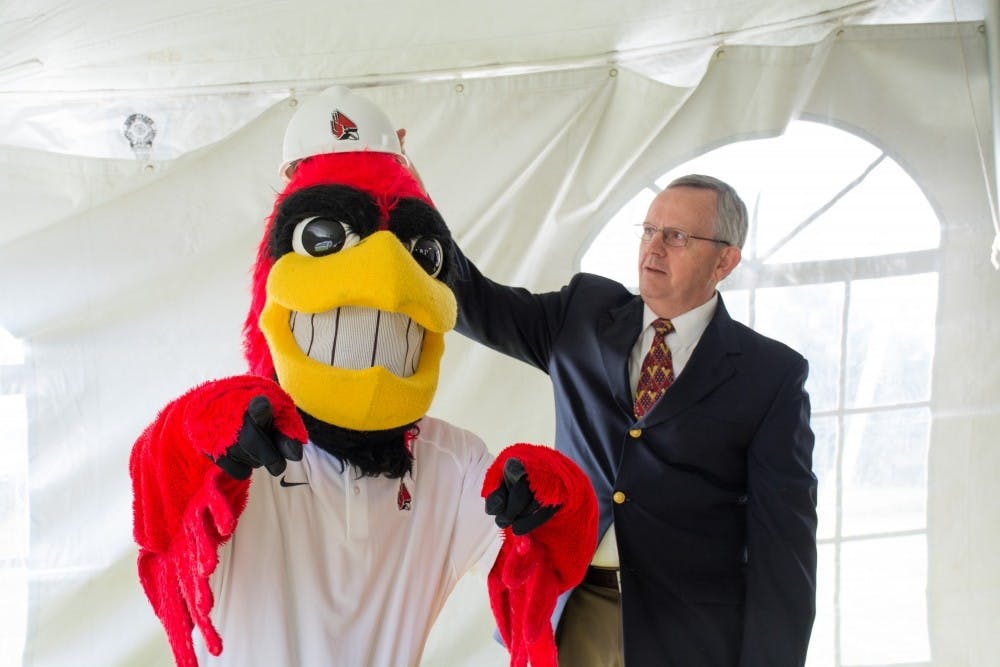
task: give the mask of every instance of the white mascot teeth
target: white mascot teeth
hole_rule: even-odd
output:
[[[292,312],[289,325],[301,351],[315,361],[339,368],[358,370],[380,365],[398,377],[409,377],[417,370],[424,333],[424,328],[403,314],[362,307],[346,306],[316,314]]]

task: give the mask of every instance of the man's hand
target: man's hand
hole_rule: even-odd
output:
[[[502,481],[498,488],[486,497],[485,504],[487,514],[494,516],[497,525],[501,528],[511,526],[514,535],[523,535],[543,524],[555,514],[561,505],[542,506],[536,499],[530,488],[526,471],[522,462],[514,457],[505,461]]]
[[[401,128],[396,131],[407,170],[413,175],[422,189],[426,192],[426,188],[413,162],[406,152],[404,143],[406,134],[405,128]]]
[[[216,464],[236,480],[243,480],[248,478],[254,468],[264,466],[273,477],[282,474],[286,467],[286,460],[299,461],[302,457],[302,444],[294,439],[283,434],[274,427],[271,404],[265,396],[255,396],[250,402],[243,417],[243,423],[235,443],[229,447],[224,455],[215,460]]]

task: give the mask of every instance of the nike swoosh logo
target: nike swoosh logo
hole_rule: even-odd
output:
[[[284,476],[279,481],[280,486],[285,488],[297,486],[302,485],[308,485],[308,482],[287,482]]]

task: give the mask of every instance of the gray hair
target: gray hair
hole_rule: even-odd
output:
[[[746,206],[733,187],[726,183],[711,176],[696,174],[689,174],[675,179],[668,184],[667,189],[675,187],[689,187],[712,190],[717,194],[717,214],[715,224],[715,234],[720,238],[742,249],[746,239],[748,230],[748,215]]]

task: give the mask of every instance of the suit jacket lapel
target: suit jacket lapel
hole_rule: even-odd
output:
[[[625,412],[631,415],[633,408],[633,398],[630,386],[628,371],[628,361],[631,350],[642,326],[643,305],[640,297],[636,297],[624,305],[608,311],[598,323],[597,330],[598,342],[609,385],[617,403]]]
[[[713,316],[695,348],[682,373],[644,418],[643,424],[650,425],[667,420],[700,400],[720,384],[735,374],[735,368],[729,356],[741,352],[734,333],[734,323],[725,308],[720,296]]]

